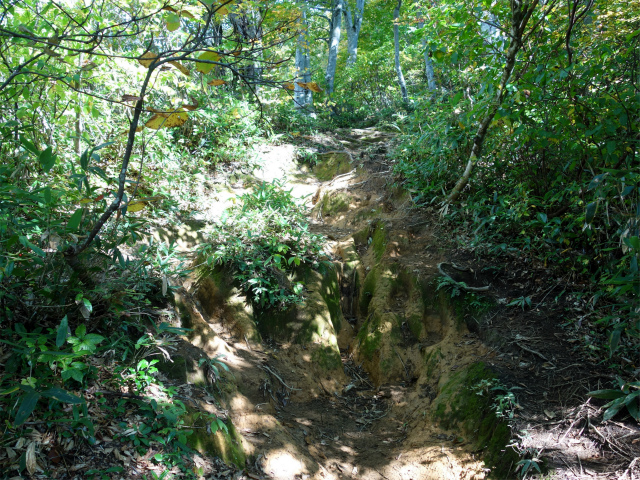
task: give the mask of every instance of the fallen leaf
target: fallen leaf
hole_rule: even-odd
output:
[[[33,475],[38,468],[38,463],[37,465],[35,450],[36,446],[36,442],[32,442],[28,445],[25,456],[25,461],[26,467],[30,475]]]
[[[215,79],[208,82],[207,85],[212,86],[218,86],[226,84],[227,82],[223,80],[219,79]]]

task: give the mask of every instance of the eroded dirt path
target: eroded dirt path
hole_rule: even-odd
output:
[[[191,342],[211,356],[222,352],[234,374],[237,390],[227,404],[227,413],[241,436],[244,449],[255,462],[248,468],[274,479],[310,478],[417,479],[421,478],[458,479],[484,478],[483,464],[459,435],[434,426],[427,417],[427,410],[437,387],[428,383],[421,358],[426,345],[443,342],[444,351],[451,350],[468,332],[449,328],[441,318],[419,340],[406,331],[405,351],[398,350],[393,358],[400,375],[391,375],[393,382],[379,373],[380,366],[368,365],[377,372],[371,377],[359,358],[356,334],[364,319],[358,319],[352,292],[342,291],[343,326],[338,334],[343,367],[320,377],[309,364],[313,362],[304,345],[280,344],[266,338],[260,343],[250,341],[223,307],[203,307],[195,286],[187,282],[183,294],[192,305],[192,322],[200,323],[202,333]],[[389,185],[390,169],[385,156],[390,134],[368,130],[356,130],[307,139],[320,164],[313,169],[296,161],[295,150],[289,145],[268,147],[262,153],[265,168],[255,173],[255,179],[265,181],[279,180],[298,197],[305,197],[311,212],[312,230],[327,236],[329,253],[340,264],[345,243],[353,242],[353,235],[382,221],[390,228],[395,224],[406,230],[412,219],[407,198],[395,197]],[[410,266],[423,276],[436,272],[434,250],[424,247],[431,240],[415,237],[403,245],[391,246],[393,260]],[[366,271],[376,267],[376,258],[365,245],[359,245],[360,267]],[[397,291],[387,311],[401,311],[406,300],[405,293]],[[467,352],[457,355],[469,362],[481,353],[476,342],[468,342]],[[256,180],[248,178],[234,182],[231,192],[241,193]],[[209,209],[216,213],[221,207],[209,205]],[[219,410],[210,405],[208,410],[220,414]],[[192,388],[190,393],[197,396],[197,388]]]
[[[328,238],[327,250],[338,269],[341,327],[333,333],[340,350],[342,367],[331,370],[319,369],[312,346],[266,337],[256,341],[242,297],[220,301],[214,287],[207,289],[189,280],[180,292],[196,334],[190,340],[199,350],[183,349],[179,354],[193,358],[223,354],[235,377],[223,406],[200,400],[200,409],[230,418],[238,432],[233,441],[248,455],[245,471],[250,478],[297,479],[481,479],[490,473],[481,459],[497,427],[479,444],[476,431],[461,429],[447,417],[457,399],[446,394],[451,385],[473,397],[469,386],[456,384],[474,365],[485,364],[518,390],[519,404],[512,405],[513,424],[529,430],[521,445],[526,459],[546,452],[555,472],[553,478],[613,478],[615,458],[604,450],[595,433],[603,434],[591,424],[595,409],[584,405],[578,391],[549,387],[554,384],[574,386],[578,380],[554,372],[580,372],[589,368],[566,352],[565,333],[558,330],[554,317],[544,317],[544,297],[527,317],[501,305],[521,287],[543,273],[534,267],[486,265],[466,252],[451,251],[453,241],[435,227],[433,216],[415,217],[410,196],[394,190],[386,154],[390,135],[372,130],[341,130],[334,134],[306,137],[303,148],[320,162],[316,167],[298,163],[293,145],[269,146],[261,152],[265,168],[227,183],[226,190],[207,206],[208,217],[215,220],[232,199],[260,181],[280,181],[297,196],[307,198],[312,230]],[[440,269],[471,286],[492,285],[493,308],[476,318],[467,314],[448,315],[436,307],[415,307],[424,304],[424,284],[434,288]],[[187,378],[186,394],[203,399],[207,396]],[[507,470],[518,459],[503,452]]]

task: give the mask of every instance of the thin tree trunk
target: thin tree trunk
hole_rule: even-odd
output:
[[[78,94],[78,104],[76,112],[75,130],[74,147],[76,154],[80,157],[82,153],[81,137],[83,129],[82,114],[82,109],[83,105],[82,98],[80,94]],[[79,91],[81,89],[82,75],[82,70],[84,55],[83,53],[80,53],[78,57],[78,75],[79,79],[77,87]]]
[[[408,103],[408,96],[406,84],[402,71],[400,63],[399,33],[399,29],[398,22],[400,9],[402,5],[402,0],[398,0],[398,2],[393,14],[394,24],[393,28],[394,30],[394,37],[395,59],[395,68],[397,73],[398,79],[399,84],[401,89],[402,98],[405,103]]]
[[[344,5],[343,4],[343,0],[333,0],[329,42],[329,50],[328,61],[325,78],[326,84],[327,86],[326,91],[329,96],[333,93],[335,75],[337,63],[337,59],[341,33],[341,19]]]
[[[310,58],[310,54],[308,34],[308,27],[306,17],[306,12],[303,10],[301,17],[302,23],[302,27],[299,34],[296,48],[295,63],[297,71],[297,78],[305,83],[311,82]],[[313,91],[300,87],[296,82],[294,85],[294,97],[295,107],[299,109],[304,109],[313,104]]]
[[[490,124],[505,97],[507,84],[514,68],[517,55],[522,46],[523,33],[529,20],[540,0],[533,0],[530,5],[526,0],[511,0],[511,6],[512,10],[510,34],[511,38],[509,47],[506,54],[506,62],[500,83],[495,95],[488,108],[486,115],[482,118],[473,142],[473,146],[464,172],[447,198],[445,203],[451,203],[458,198],[470,179],[474,167],[481,156],[484,141]]]
[[[344,13],[347,26],[346,25],[347,37],[347,49],[348,55],[347,62],[347,66],[351,66],[355,64],[357,59],[357,55],[358,41],[363,19],[365,0],[356,0],[355,10],[352,15],[351,9],[348,2],[345,3]]]
[[[424,53],[425,71],[425,75],[427,79],[427,83],[429,91],[433,93],[437,90],[437,84],[435,79],[435,75],[433,67],[433,64],[429,55],[430,52],[427,49],[427,39],[423,38],[421,43]],[[424,22],[420,21],[418,24],[418,28],[421,29],[424,27]]]

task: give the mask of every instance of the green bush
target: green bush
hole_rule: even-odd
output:
[[[242,195],[238,206],[234,206],[225,213],[220,224],[215,226],[211,234],[210,242],[199,247],[199,255],[205,259],[203,275],[211,272],[219,266],[224,266],[247,296],[247,300],[257,307],[285,309],[290,305],[302,303],[304,288],[303,283],[292,280],[295,269],[303,264],[319,267],[324,243],[322,237],[311,233],[302,208],[295,201],[290,191],[285,191],[277,181],[273,183],[262,183],[253,192]]]

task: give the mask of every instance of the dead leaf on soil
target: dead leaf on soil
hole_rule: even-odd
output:
[[[25,461],[26,467],[30,475],[33,475],[39,468],[38,463],[37,465],[35,450],[36,446],[36,442],[32,442],[28,445],[25,456]]]

